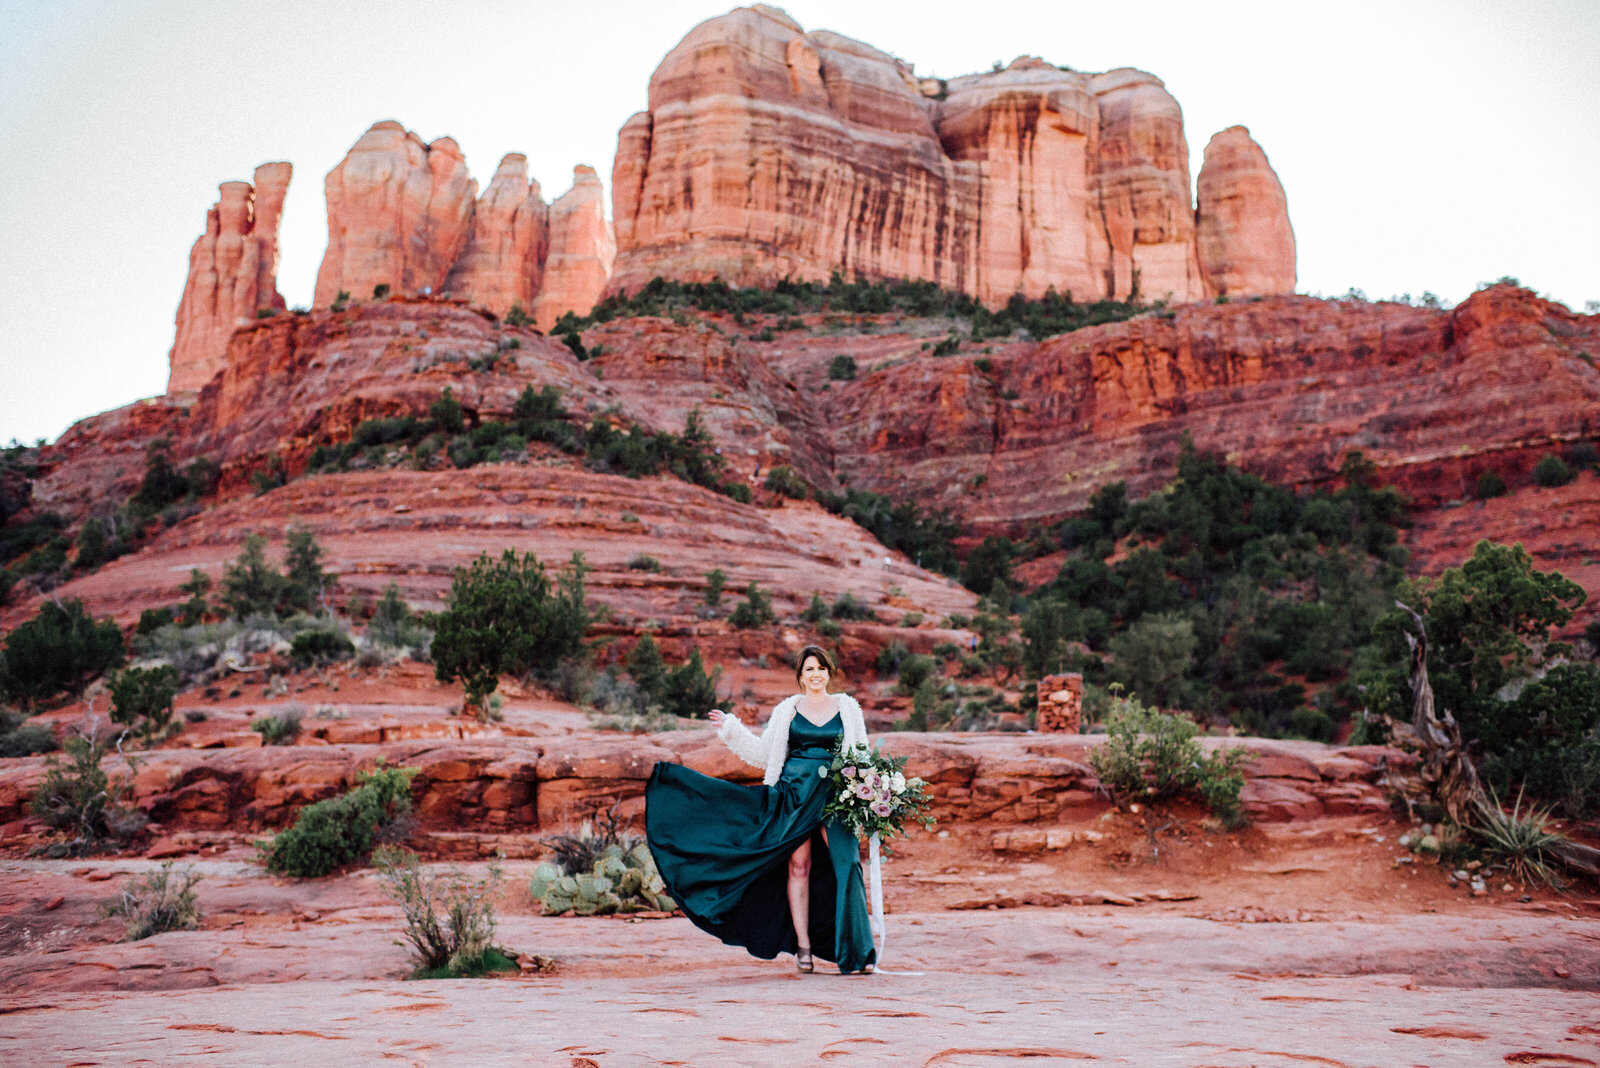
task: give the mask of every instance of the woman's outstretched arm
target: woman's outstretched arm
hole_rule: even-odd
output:
[[[711,722],[718,727],[718,736],[735,755],[749,764],[765,770],[768,760],[769,740],[764,735],[755,735],[744,726],[739,719],[715,708],[707,715]]]

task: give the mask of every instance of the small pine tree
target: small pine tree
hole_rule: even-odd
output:
[[[265,557],[266,538],[259,534],[251,533],[246,536],[243,550],[237,558],[225,565],[222,580],[222,603],[234,617],[242,620],[251,615],[278,612],[288,593],[288,581],[270,566]]]
[[[663,683],[667,674],[666,666],[658,645],[649,633],[645,633],[636,644],[626,660],[626,669],[640,690],[653,699],[659,699]]]
[[[453,435],[461,432],[464,424],[463,409],[459,402],[454,398],[452,387],[446,386],[438,399],[430,405],[428,413],[435,429],[442,433]]]
[[[185,626],[193,626],[202,622],[212,609],[204,596],[211,588],[212,582],[209,576],[197,566],[191,569],[190,579],[179,587],[180,592],[188,594],[189,598],[179,608],[179,620]]]
[[[702,715],[717,704],[717,687],[721,677],[720,666],[707,673],[697,646],[692,651],[689,660],[666,675],[661,685],[659,699],[664,711],[682,718],[694,718]]]
[[[321,566],[323,551],[316,541],[314,534],[308,527],[297,523],[288,532],[285,562],[285,603],[288,607],[309,611],[337,585],[336,579],[326,573]]]
[[[4,650],[0,654],[0,695],[23,704],[34,704],[64,691],[77,693],[93,678],[123,662],[124,648],[120,629],[109,619],[97,622],[86,612],[80,599],[63,602],[45,601],[34,618],[16,627],[6,638]]]
[[[172,719],[174,699],[178,688],[179,678],[177,670],[167,664],[150,669],[130,668],[112,677],[110,683],[113,705],[110,719],[131,729],[136,736],[148,743],[167,728]]]
[[[707,573],[706,578],[707,583],[704,595],[704,603],[709,607],[714,609],[719,607],[727,576],[723,569],[717,568]]]
[[[456,569],[447,610],[435,617],[436,631],[430,650],[439,682],[462,681],[468,704],[475,707],[497,688],[500,674],[547,670],[579,652],[589,619],[584,593],[585,564],[577,553],[559,579],[554,593],[541,563],[531,553],[519,557],[508,548],[497,562],[484,553],[468,568]]]

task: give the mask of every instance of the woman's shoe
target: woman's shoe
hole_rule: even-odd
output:
[[[796,964],[797,972],[808,974],[814,972],[814,962],[811,950],[808,948],[800,948],[796,954]]]
[[[870,975],[875,973],[875,965],[870,963],[865,965],[861,970],[861,974]]]

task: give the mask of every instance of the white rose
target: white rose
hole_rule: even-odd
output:
[[[840,794],[839,799],[840,803],[846,803],[850,802],[853,796],[852,792],[848,791],[845,791]]]
[[[891,779],[891,788],[894,794],[900,794],[904,792],[906,788],[906,781],[902,773],[896,772]]]

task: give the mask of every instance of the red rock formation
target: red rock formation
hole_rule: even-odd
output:
[[[1005,349],[990,357],[993,371],[980,374],[972,361],[906,360],[840,388],[830,405],[836,471],[858,486],[952,508],[980,526],[1017,528],[1083,508],[1093,489],[1120,478],[1134,495],[1146,494],[1170,476],[1181,436],[1275,480],[1306,483],[1331,478],[1348,451],[1360,450],[1426,507],[1460,495],[1460,469],[1504,462],[1529,464],[1553,444],[1600,436],[1600,372],[1581,355],[1600,346],[1600,317],[1580,316],[1516,287],[1496,285],[1449,312],[1395,305],[1280,297],[1224,306],[1198,305]]]
[[[824,280],[833,270],[875,277],[925,278],[999,304],[1017,291],[1036,297],[1052,287],[1087,299],[1138,295],[1184,302],[1211,295],[1198,263],[1181,110],[1156,77],[1130,69],[1083,75],[1025,56],[1004,70],[945,81],[915,78],[909,65],[869,46],[822,30],[808,34],[784,13],[760,4],[702,23],[668,55],[650,80],[649,108],[624,125],[612,174],[619,255],[610,291],[635,290],[657,274],[690,281],[719,277],[737,284],[768,284],[785,276]]]
[[[191,250],[189,272],[177,312],[175,341],[170,353],[169,394],[197,390],[221,367],[229,338],[237,327],[252,322],[261,308],[282,309],[286,303],[277,291],[278,230],[283,201],[293,169],[288,162],[265,163],[255,170],[254,185],[240,181],[221,184],[219,202],[208,211],[206,229]]]
[[[388,284],[396,295],[440,290],[465,246],[473,218],[477,187],[455,142],[446,136],[428,144],[396,122],[383,120],[370,128],[325,179],[330,241],[318,273],[314,301],[317,308],[331,305],[342,290],[357,299],[369,299],[377,285]]]
[[[604,190],[593,168],[581,164],[574,168],[574,186],[554,202],[549,211],[549,254],[543,265],[543,275],[531,308],[539,328],[547,330],[567,311],[586,316],[599,298],[610,277],[617,247],[611,224],[605,217]]]
[[[518,304],[529,312],[542,285],[550,241],[549,209],[542,198],[538,183],[529,179],[524,154],[506,154],[484,194],[478,200],[465,250],[452,268],[444,287],[450,292],[504,315]]]
[[[1215,134],[1207,145],[1197,184],[1198,210],[1196,233],[1201,268],[1210,291],[1222,295],[1293,293],[1296,281],[1296,246],[1282,186],[1263,152],[1243,126],[1235,126]]]
[[[1128,295],[1186,303],[1207,296],[1199,272],[1194,245],[1194,224],[1189,191],[1189,164],[1180,108],[1157,77],[1126,67],[1092,77],[1090,83],[1100,107],[1100,143],[1095,162],[1101,212],[1111,253],[1112,283],[1104,290],[1109,295]]]

